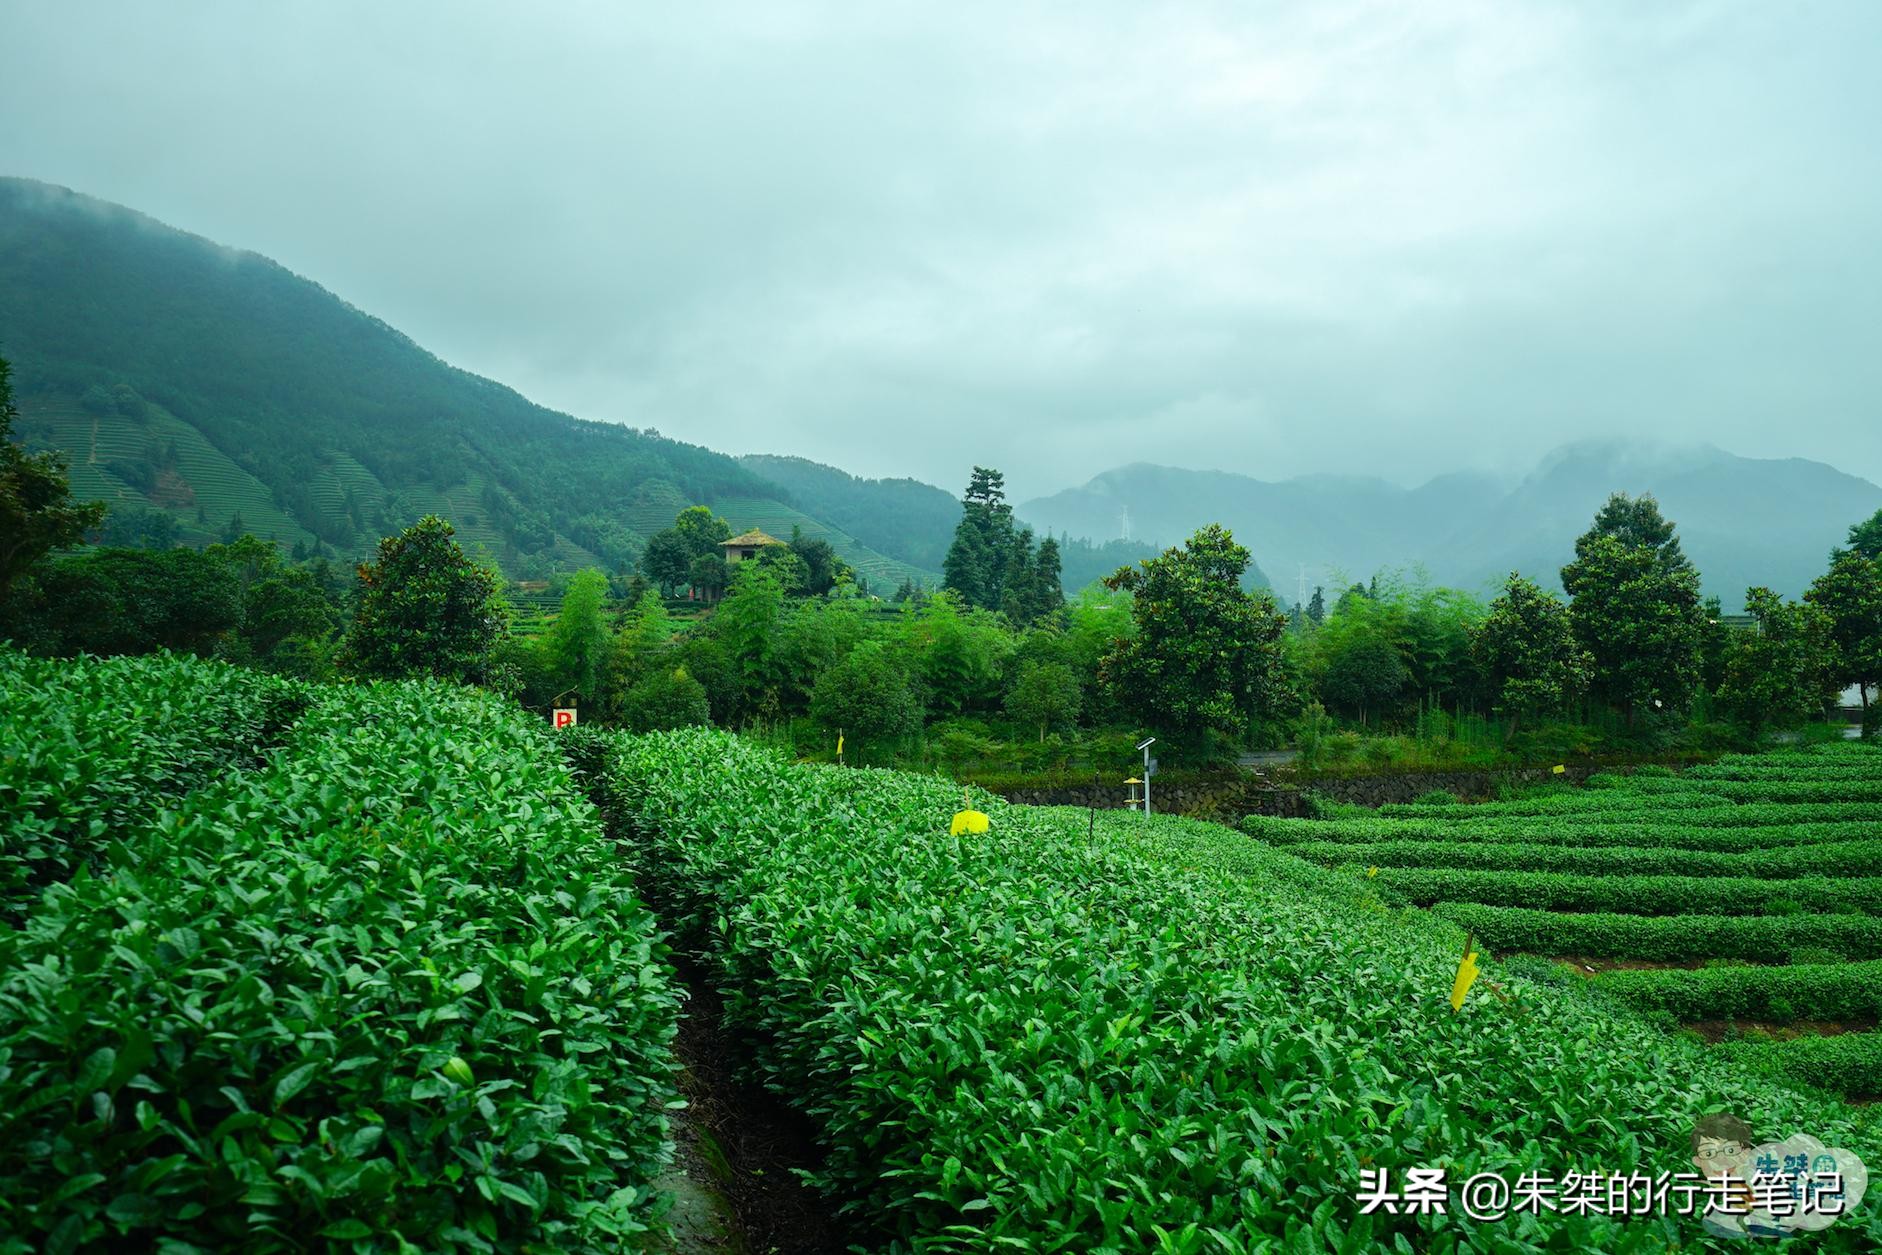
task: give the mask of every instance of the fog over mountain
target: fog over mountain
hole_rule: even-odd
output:
[[[1259,556],[1279,592],[1292,599],[1301,579],[1333,588],[1385,570],[1421,568],[1433,581],[1481,589],[1515,570],[1553,586],[1578,537],[1611,491],[1652,492],[1678,527],[1684,549],[1700,569],[1707,591],[1735,610],[1749,585],[1765,585],[1794,597],[1822,570],[1829,549],[1843,542],[1848,527],[1882,507],[1882,487],[1820,463],[1799,459],[1765,460],[1740,457],[1711,446],[1658,446],[1646,443],[1585,442],[1560,447],[1515,482],[1475,473],[1447,474],[1409,491],[1379,478],[1314,476],[1271,482],[1223,471],[1189,471],[1140,463],[1104,473],[1083,486],[1022,503],[1017,513],[1035,526],[1103,537],[1120,534],[1128,516],[1131,536],[1158,544],[1174,543],[1204,522],[1222,520]]]
[[[1307,0],[1275,4],[839,6],[747,1],[703,8],[416,3],[258,6],[218,0],[174,6],[74,0],[11,7],[0,87],[0,171],[67,186],[275,259],[391,323],[446,361],[577,417],[652,428],[716,450],[789,453],[872,478],[916,477],[957,492],[974,464],[1001,466],[1018,497],[1044,496],[1131,462],[1237,470],[1272,481],[1309,473],[1376,476],[1406,487],[1462,467],[1519,476],[1549,449],[1589,437],[1711,443],[1755,458],[1807,457],[1882,481],[1882,358],[1871,344],[1882,319],[1882,181],[1870,120],[1882,115],[1882,6],[1860,0],[1810,4]]]

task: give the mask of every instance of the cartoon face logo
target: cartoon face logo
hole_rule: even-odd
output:
[[[1746,1122],[1726,1112],[1703,1116],[1695,1124],[1691,1137],[1693,1154],[1692,1161],[1699,1173],[1708,1178],[1725,1175],[1742,1180],[1746,1178],[1752,1141],[1752,1130]]]

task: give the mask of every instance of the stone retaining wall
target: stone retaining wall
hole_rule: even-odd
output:
[[[1285,776],[1264,782],[1261,778],[1244,774],[1159,787],[1153,780],[1152,803],[1154,811],[1231,822],[1249,813],[1296,818],[1308,814],[1307,792],[1338,801],[1373,807],[1385,804],[1410,802],[1431,791],[1442,790],[1464,800],[1481,800],[1494,796],[1497,786],[1559,779],[1578,784],[1596,772],[1618,770],[1611,766],[1570,766],[1559,777],[1547,767],[1518,768],[1495,771],[1416,773],[1317,778],[1298,785]],[[1126,790],[1122,786],[1082,785],[1053,788],[1004,788],[994,790],[1010,801],[1023,804],[1121,809],[1126,805]]]

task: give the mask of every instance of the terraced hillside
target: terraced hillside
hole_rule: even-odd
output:
[[[1218,825],[1017,806],[977,796],[988,830],[949,834],[959,786],[905,773],[791,765],[729,734],[695,731],[637,738],[580,730],[568,742],[581,779],[632,850],[648,892],[723,995],[730,1028],[754,1044],[765,1084],[815,1123],[826,1160],[813,1180],[890,1251],[1414,1252],[1661,1251],[1702,1241],[1696,1217],[1627,1219],[1552,1207],[1491,1220],[1458,1214],[1361,1213],[1354,1196],[1363,1172],[1443,1165],[1455,1183],[1474,1173],[1689,1172],[1694,1116],[1723,1108],[1776,1135],[1807,1127],[1873,1160],[1882,1148],[1875,1114],[1802,1092],[1739,1061],[1665,1034],[1623,1007],[1494,966],[1458,1013],[1446,1002],[1464,933],[1443,917],[1381,905],[1367,879],[1320,868]],[[1882,1217],[1869,1203],[1826,1236],[1826,1250],[1882,1248]]]
[[[1729,758],[1676,776],[1659,771],[1593,779],[1588,789],[1522,801],[1468,806],[1419,804],[1380,807],[1376,814],[1327,820],[1248,819],[1246,831],[1293,854],[1348,873],[1463,927],[1496,952],[1557,958],[1599,992],[1713,1043],[1714,1054],[1856,1098],[1882,1097],[1882,749],[1856,743]]]

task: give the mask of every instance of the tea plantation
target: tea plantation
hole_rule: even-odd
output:
[[[1494,1224],[1452,1215],[1357,1214],[1361,1169],[1566,1173],[1682,1171],[1694,1115],[1729,1108],[1761,1130],[1808,1131],[1882,1163],[1878,1113],[1803,1090],[1752,1047],[1705,1047],[1639,1015],[1770,1014],[1779,999],[1860,1019],[1881,962],[1857,909],[1725,913],[1703,928],[1710,948],[1747,917],[1794,929],[1789,965],[1603,975],[1614,997],[1493,965],[1459,1013],[1446,1002],[1464,931],[1439,915],[1383,901],[1380,885],[1402,875],[1487,870],[1407,861],[1375,878],[1309,861],[1219,825],[1011,806],[981,796],[990,832],[949,837],[960,786],[914,774],[794,765],[728,733],[554,734],[506,702],[474,690],[415,684],[312,688],[198,661],[155,659],[48,663],[0,654],[0,1250],[523,1251],[660,1249],[681,996],[663,935],[697,955],[756,1079],[809,1121],[823,1156],[815,1177],[866,1249],[906,1251],[1658,1251],[1696,1239],[1696,1221],[1527,1213]],[[1536,851],[1628,850],[1642,858],[1617,902],[1675,901],[1660,879],[1744,879],[1654,866],[1684,823],[1703,857],[1856,845],[1878,802],[1760,801],[1754,761],[1695,781],[1645,781],[1533,807],[1285,826],[1315,856],[1392,844],[1483,849],[1455,825],[1585,826],[1588,841],[1534,840]],[[1496,945],[1549,934],[1526,918],[1676,920],[1677,916],[1570,914],[1547,882],[1528,897],[1451,906]],[[1882,1250],[1882,1222],[1869,1204],[1816,1242],[1824,1250]],[[1785,1065],[1815,1081],[1860,1074],[1825,1037]],[[1788,875],[1821,907],[1863,870]],[[1863,768],[1861,756],[1821,755],[1823,767]]]
[[[640,848],[647,887],[687,944],[704,953],[769,1086],[819,1123],[829,1154],[819,1182],[893,1249],[1075,1251],[1663,1250],[1696,1238],[1696,1220],[1611,1220],[1551,1213],[1477,1225],[1458,1216],[1358,1215],[1352,1196],[1362,1168],[1444,1165],[1452,1172],[1681,1171],[1695,1113],[1729,1107],[1760,1129],[1808,1128],[1870,1156],[1882,1150],[1875,1114],[1809,1096],[1573,989],[1495,971],[1459,1014],[1446,1001],[1464,934],[1442,918],[1381,904],[1365,878],[1323,870],[1218,826],[977,802],[993,819],[986,835],[949,837],[957,786],[908,774],[788,765],[725,733],[689,732],[634,739],[586,733],[571,746],[581,773],[616,830]],[[1878,1249],[1882,1225],[1870,1208],[1823,1238],[1825,1249]]]
[[[157,658],[47,664],[0,651],[0,910],[0,1250],[239,1249],[613,1250],[648,1226],[658,1201],[650,1185],[665,1164],[677,998],[654,923],[539,723],[486,693],[419,684],[308,690],[213,664]]]
[[[1670,1026],[1695,1026],[1732,1060],[1856,1098],[1882,1097],[1882,1092],[1882,785],[1882,749],[1847,743],[1725,759],[1674,777],[1663,772],[1596,778],[1588,790],[1516,802],[1466,806],[1427,804],[1387,806],[1366,817],[1324,821],[1251,818],[1243,825],[1252,835],[1317,863],[1353,869],[1401,900],[1417,903],[1471,931],[1494,951],[1564,958],[1599,991]]]

